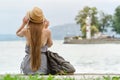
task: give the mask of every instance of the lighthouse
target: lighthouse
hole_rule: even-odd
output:
[[[91,39],[91,20],[90,16],[87,16],[86,19],[86,39]]]

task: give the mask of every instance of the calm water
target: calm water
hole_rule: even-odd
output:
[[[76,73],[120,73],[120,44],[93,44],[95,45],[89,44],[82,44],[77,45],[71,44],[63,44],[63,41],[54,41],[54,45],[50,48],[51,51],[56,52],[63,57],[68,61],[70,61],[76,69]],[[20,73],[20,64],[25,54],[24,50],[25,44],[25,42],[23,41],[1,41],[0,44],[0,74],[9,73]]]

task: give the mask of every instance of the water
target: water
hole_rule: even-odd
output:
[[[63,57],[68,61],[75,67],[76,71],[76,73],[120,73],[120,54],[119,47],[120,49],[120,44],[93,44],[95,45],[89,44],[63,44],[63,41],[61,40],[59,41],[54,41],[54,45],[48,50],[50,50],[54,52],[56,52]],[[25,54],[24,49],[25,45],[25,41],[1,41],[0,44],[0,74],[11,73],[20,73],[20,64]]]

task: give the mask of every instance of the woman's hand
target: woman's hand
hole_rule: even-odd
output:
[[[21,36],[21,32],[22,30],[28,22],[29,20],[26,16],[23,18],[23,22],[20,27],[17,31],[16,34],[19,36]]]
[[[28,17],[25,16],[23,19],[23,24],[27,24],[29,20]]]

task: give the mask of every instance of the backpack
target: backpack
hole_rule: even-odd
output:
[[[48,62],[48,71],[49,69],[48,74],[53,74],[51,75],[58,74],[62,74],[60,75],[67,74],[73,74],[75,72],[75,68],[69,63],[71,62],[66,61],[63,57],[59,56],[58,53],[53,52],[49,51],[47,51],[46,54]]]

